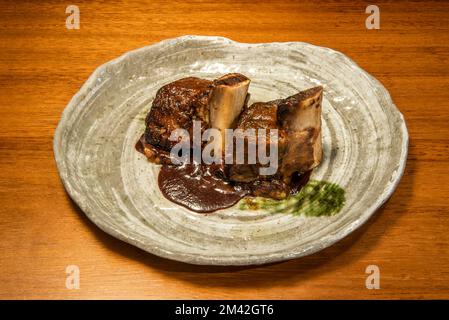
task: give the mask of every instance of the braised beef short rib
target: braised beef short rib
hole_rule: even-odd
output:
[[[181,79],[166,85],[158,90],[150,111],[145,120],[146,129],[140,140],[142,151],[151,162],[170,165],[170,150],[178,142],[169,140],[172,131],[178,128],[185,129],[192,134],[193,120],[201,120],[203,130],[211,127],[219,129],[223,133],[225,129],[266,129],[268,143],[277,143],[278,153],[278,171],[270,176],[259,175],[260,164],[235,164],[223,166],[223,178],[232,183],[240,185],[249,190],[252,195],[281,199],[287,197],[292,191],[292,180],[316,167],[322,161],[321,122],[321,108],[323,88],[319,86],[298,93],[287,98],[266,102],[259,102],[247,105],[249,98],[248,89],[250,81],[246,76],[232,72],[213,81],[192,77]],[[278,129],[278,141],[270,140],[269,133],[271,129]],[[257,140],[249,138],[246,142],[257,144]],[[219,142],[224,147],[224,139]],[[246,152],[250,149],[245,147]]]

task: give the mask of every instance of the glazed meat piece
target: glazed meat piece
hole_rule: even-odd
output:
[[[276,143],[271,141],[270,140],[270,129],[279,129],[278,112],[277,113],[278,107],[276,102],[269,102],[265,103],[259,102],[251,105],[243,110],[236,127],[243,130],[252,129],[266,129],[267,151],[270,147],[270,143]],[[228,169],[229,175],[231,180],[241,182],[249,182],[265,177],[258,174],[261,166],[259,163],[253,164],[248,164],[248,150],[253,150],[256,148],[251,148],[251,145],[258,145],[257,136],[245,135],[245,164],[234,164],[229,166]],[[285,147],[285,132],[282,130],[278,130],[278,154],[283,154]]]
[[[245,189],[249,190],[251,195],[280,199],[287,197],[290,193],[290,186],[282,180],[278,172],[274,175],[269,176],[265,175],[260,175],[259,170],[262,166],[259,162],[252,164],[234,164],[227,166],[227,170],[229,178]],[[244,130],[251,129],[266,129],[267,150],[270,150],[270,144],[277,143],[278,155],[282,155],[286,147],[286,136],[284,130],[279,130],[278,107],[277,102],[271,102],[263,103],[259,102],[246,107],[239,118],[237,128]],[[251,149],[250,144],[258,144],[256,136],[245,136],[245,162],[248,158],[248,151]],[[269,134],[271,129],[278,129],[278,142],[271,141]]]
[[[168,84],[159,89],[154,100],[150,111],[145,120],[146,127],[143,144],[145,155],[152,161],[158,163],[164,163],[168,161],[168,158],[171,148],[178,142],[169,140],[171,132],[178,128],[186,129],[191,132],[193,120],[201,120],[206,127],[209,122],[209,100],[214,86],[212,81],[192,77],[188,77]]]
[[[320,163],[322,156],[321,133],[321,104],[323,91],[322,87],[316,87],[286,98],[264,103],[256,103],[244,109],[240,117],[237,128],[245,129],[278,129],[278,170],[273,176],[264,176],[259,174],[260,164],[236,164],[228,167],[228,176],[233,181],[246,184],[251,190],[253,195],[263,196],[280,199],[287,196],[292,177],[296,174],[305,174]],[[248,144],[256,142],[247,139]]]
[[[322,159],[321,113],[321,108],[323,88],[319,86],[301,92],[286,99],[278,101],[278,111],[280,122],[280,126],[286,133],[287,138],[286,149],[283,154],[280,169],[281,176],[285,182],[290,182],[293,173],[297,172],[301,174],[309,171],[319,165]]]

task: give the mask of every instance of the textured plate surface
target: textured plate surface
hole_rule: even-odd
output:
[[[66,190],[91,220],[104,231],[153,254],[194,264],[231,265],[259,264],[289,259],[310,254],[329,246],[362,225],[390,196],[398,183],[405,166],[408,144],[408,135],[403,117],[396,108],[384,87],[344,55],[333,50],[299,42],[281,43],[246,44],[219,37],[184,36],[132,51],[99,67],[72,99],[64,111],[54,136],[54,149],[57,165]],[[193,213],[166,200],[161,194],[157,185],[158,166],[149,163],[133,146],[144,129],[144,118],[159,87],[182,77],[195,76],[212,79],[227,72],[241,72],[253,80],[250,87],[251,102],[273,100],[319,84],[325,87],[323,106],[323,137],[324,159],[322,164],[314,170],[312,178],[336,183],[346,191],[346,203],[338,214],[328,217],[308,217],[282,213],[272,214],[261,211],[242,211],[235,207],[207,215]]]

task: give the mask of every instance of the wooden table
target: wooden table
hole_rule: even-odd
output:
[[[170,2],[153,0],[148,2],[90,1],[63,2],[57,1],[0,1],[0,299],[59,298],[225,298],[295,299],[340,298],[449,298],[449,44],[449,3],[440,1],[412,2],[402,1],[374,1],[380,8],[380,30],[366,30],[365,25],[367,2],[344,1],[271,1],[265,4],[254,1],[180,1]],[[406,119],[410,135],[410,147],[405,175],[393,196],[364,227],[330,248],[309,257],[265,266],[239,268],[195,266],[174,262],[153,256],[107,235],[90,222],[68,197],[60,181],[53,157],[52,145],[53,133],[66,104],[97,66],[129,50],[184,34],[220,35],[244,42],[304,41],[342,51],[383,83]],[[373,264],[379,266],[381,274],[381,289],[369,290],[365,288],[366,267]],[[66,5],[78,4],[81,14],[81,29],[66,30]],[[80,290],[68,290],[65,286],[67,265],[77,265],[80,269]]]

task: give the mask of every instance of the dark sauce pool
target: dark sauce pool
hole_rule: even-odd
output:
[[[219,173],[218,169],[212,165],[186,164],[181,166],[163,165],[158,176],[158,182],[160,190],[166,198],[193,211],[203,213],[207,213],[226,208],[231,207],[244,197],[248,192],[223,180]]]
[[[179,166],[171,165],[162,165],[161,169],[158,176],[158,185],[163,195],[169,200],[190,210],[201,213],[210,213],[222,209],[228,208],[234,205],[251,192],[247,185],[235,185],[225,181],[222,168],[218,165],[209,165],[193,163]],[[311,171],[301,175],[293,175],[292,182],[290,188],[290,193],[294,194],[300,191],[301,189],[309,180]],[[140,140],[136,145],[137,151],[143,153],[143,147]]]

